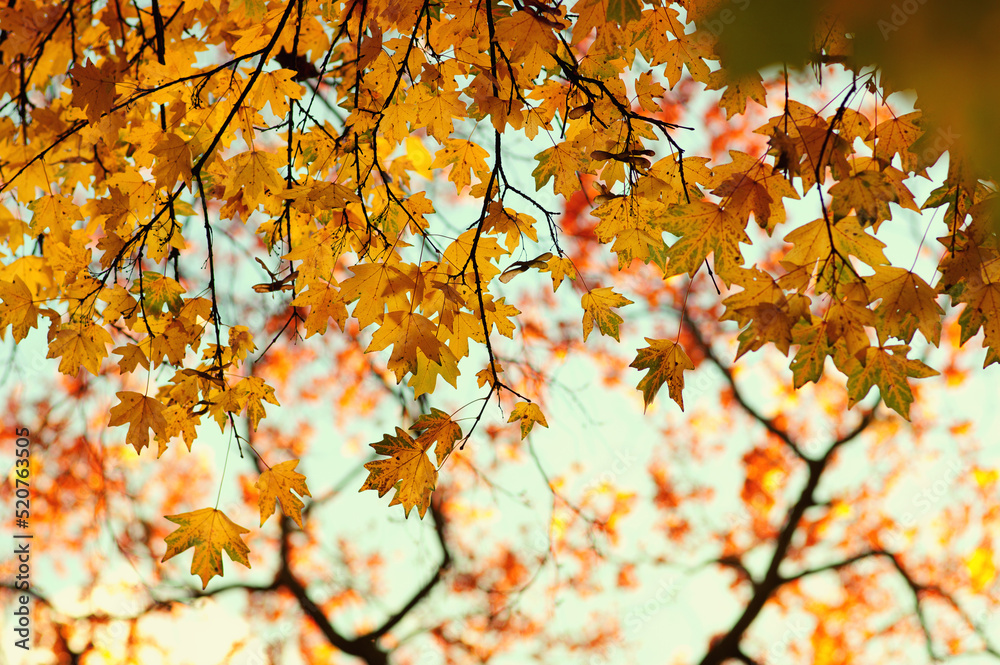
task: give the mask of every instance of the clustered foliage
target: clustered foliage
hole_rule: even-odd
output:
[[[252,370],[278,339],[360,330],[371,332],[367,349],[416,400],[433,393],[440,379],[455,385],[461,369],[476,373],[484,411],[494,398],[509,400],[522,437],[547,420],[540,406],[506,377],[493,340],[514,335],[520,312],[503,285],[546,272],[554,290],[571,283],[580,296],[583,341],[595,330],[617,340],[630,299],[606,274],[584,274],[566,250],[548,190],[567,199],[584,190],[594,196],[592,238],[612,251],[621,271],[638,262],[667,281],[704,274],[727,292],[720,317],[740,326],[738,357],[769,344],[789,356],[796,389],[835,369],[846,377],[851,407],[877,387],[885,405],[907,418],[914,398],[910,381],[938,373],[910,352],[916,334],[936,346],[942,337],[941,294],[960,307],[961,343],[984,332],[985,365],[1000,361],[1000,266],[992,202],[996,186],[963,159],[962,145],[934,143],[919,110],[901,114],[885,100],[889,90],[872,64],[855,58],[849,27],[825,15],[810,46],[813,65],[847,85],[818,109],[790,96],[787,73],[729,72],[711,30],[713,3],[644,4],[634,0],[329,0],[162,0],[82,5],[71,1],[11,3],[1,9],[0,225],[6,254],[0,276],[0,326],[18,342],[39,326],[47,327],[48,353],[67,376],[116,366],[122,374],[156,375],[146,391],[122,390],[108,420],[137,451],[179,438],[190,448],[204,419],[236,432],[238,415],[254,430],[281,396]],[[427,408],[420,418],[371,445],[384,459],[369,463],[365,486],[424,516],[443,464],[474,432],[479,416],[464,432],[451,414]],[[691,82],[722,93],[719,104],[729,119],[785,89],[779,112],[753,131],[768,142],[758,155],[732,150],[726,163],[683,153],[689,129],[676,125],[672,92]],[[221,313],[230,278],[217,261],[219,237],[253,237],[249,254],[268,274],[251,296],[281,309],[283,324],[263,338]],[[194,546],[193,572],[207,580],[222,573],[221,550],[247,564],[242,528],[213,507],[168,518],[181,526],[168,540],[167,558]],[[893,265],[877,235],[900,210],[937,210],[948,231],[928,243],[940,274],[934,286],[912,270],[912,257]],[[647,407],[666,383],[670,398],[683,407],[684,372],[695,366],[678,337],[648,340],[632,363]],[[299,523],[306,483],[290,461],[275,463],[260,478],[262,524],[278,504]],[[906,181],[934,164],[946,149],[950,159],[945,181],[919,206]],[[790,219],[783,199],[815,200],[815,219]],[[524,186],[518,153],[531,151],[534,192]],[[433,196],[427,183],[447,178],[463,203],[443,193]]]

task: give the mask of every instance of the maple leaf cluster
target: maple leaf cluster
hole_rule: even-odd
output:
[[[219,4],[168,0],[141,11],[134,6],[90,5],[64,15],[57,2],[15,4],[0,9],[0,99],[7,99],[0,123],[0,228],[5,256],[0,274],[0,331],[18,341],[47,325],[48,355],[64,375],[117,371],[150,389],[120,391],[107,419],[139,453],[154,439],[161,455],[175,437],[192,447],[205,415],[225,430],[241,415],[253,431],[279,401],[274,388],[251,371],[279,338],[334,334],[369,335],[366,350],[414,400],[434,393],[439,379],[456,386],[462,368],[475,367],[485,409],[493,396],[511,401],[522,439],[547,418],[524,381],[506,373],[496,346],[523,325],[514,286],[548,272],[554,292],[567,283],[580,301],[582,342],[594,331],[618,341],[631,300],[611,275],[575,253],[585,243],[605,244],[623,272],[640,264],[664,281],[705,274],[727,290],[720,319],[740,326],[738,357],[769,345],[788,356],[795,387],[820,380],[831,363],[844,378],[852,407],[877,386],[881,401],[906,418],[914,399],[910,380],[937,374],[913,354],[914,337],[940,344],[944,295],[960,308],[961,343],[982,333],[986,366],[1000,360],[1000,250],[996,235],[995,183],[967,158],[960,143],[925,149],[929,125],[920,110],[901,114],[886,98],[892,89],[854,51],[848,28],[822,21],[813,43],[821,65],[835,63],[847,86],[819,110],[779,92],[781,80],[723,67],[706,2],[665,6],[595,0],[570,2],[277,2]],[[365,486],[424,516],[440,469],[464,434],[451,415],[434,408],[410,425],[370,445],[385,458],[369,463]],[[757,153],[733,150],[724,164],[682,153],[685,131],[669,111],[681,81],[719,92],[727,119],[764,104],[774,114],[754,130],[767,144]],[[221,550],[247,564],[240,528],[213,508],[170,518],[182,526],[168,541],[168,557],[193,545],[199,575],[221,574]],[[901,211],[939,210],[940,235],[933,247],[939,279],[890,262],[883,250]],[[665,383],[671,399],[683,407],[684,372],[695,367],[678,337],[648,339],[633,361],[646,407]],[[283,462],[261,477],[262,523],[278,501],[286,515],[300,522],[305,485]],[[595,183],[594,227],[568,239],[546,201],[577,195],[584,180]],[[223,315],[229,286],[265,308],[279,302],[284,323],[275,330],[253,329]],[[222,242],[247,243],[268,278],[243,289],[220,258]],[[948,149],[945,179],[921,205],[908,186]],[[547,143],[534,157],[530,180],[520,178],[516,151],[527,139]],[[813,220],[787,214],[784,198],[816,200]],[[473,201],[472,214],[453,203]]]

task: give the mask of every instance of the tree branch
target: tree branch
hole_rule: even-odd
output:
[[[431,503],[430,509],[439,543],[442,549],[442,559],[433,575],[421,589],[417,591],[403,607],[385,621],[381,627],[367,634],[360,637],[374,641],[379,639],[395,627],[411,610],[428,597],[431,591],[443,580],[445,572],[450,568],[452,560],[451,554],[446,541],[446,520],[441,510],[440,499]]]
[[[713,351],[710,345],[703,337],[696,324],[685,310],[682,314],[684,321],[702,352],[723,374],[732,391],[737,402],[746,413],[756,420],[781,441],[799,458],[807,463],[813,461],[801,449],[786,430],[780,427],[771,419],[766,417],[751,406],[736,383],[730,367],[722,362]]]

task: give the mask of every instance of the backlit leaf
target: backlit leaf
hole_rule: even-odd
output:
[[[226,552],[231,560],[250,568],[248,556],[249,549],[242,539],[242,535],[250,531],[233,522],[221,511],[211,508],[205,508],[192,512],[166,516],[166,519],[180,526],[166,538],[167,549],[161,561],[166,561],[191,548],[195,549],[190,572],[201,577],[204,590],[212,577],[223,575],[222,550]]]
[[[261,527],[274,512],[276,503],[280,505],[283,514],[295,521],[298,526],[302,529],[302,510],[304,504],[300,497],[311,496],[306,484],[304,475],[294,471],[300,461],[294,459],[279,463],[265,470],[254,485],[260,493],[258,502],[261,519]]]

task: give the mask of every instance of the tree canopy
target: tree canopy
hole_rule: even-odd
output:
[[[289,570],[289,534],[305,529],[317,477],[298,468],[302,444],[269,445],[268,411],[310,392],[297,381],[310,362],[334,374],[318,383],[359,415],[392,394],[401,406],[398,422],[376,433],[363,485],[409,514],[431,515],[445,555],[434,582],[451,566],[444,506],[440,485],[466,448],[487,448],[503,437],[496,412],[520,441],[560,426],[547,408],[560,360],[579,354],[622,369],[648,409],[685,408],[685,378],[706,362],[723,372],[722,394],[773,442],[747,452],[743,501],[753,512],[753,537],[774,547],[772,563],[757,575],[742,562],[747,544],[729,543],[716,560],[750,583],[751,599],[738,623],[710,646],[703,662],[750,659],[740,641],[765,604],[798,579],[779,568],[823,528],[808,525],[807,510],[825,506],[827,520],[850,503],[817,499],[817,486],[841,448],[879,423],[910,421],[922,380],[953,370],[966,342],[980,340],[983,368],[1000,360],[1000,246],[997,242],[994,123],[996,86],[953,73],[1000,17],[994,8],[975,16],[929,3],[686,2],[668,5],[631,0],[187,1],[90,3],[13,0],[0,10],[0,252],[0,333],[19,343],[42,334],[73,399],[84,399],[94,380],[115,388],[116,398],[98,412],[98,426],[148,460],[182,444],[194,452],[212,421],[252,457],[258,475],[241,486],[261,523],[243,527],[216,504],[174,513],[139,541],[164,561],[187,555],[204,591],[223,570],[223,556],[249,568],[253,533],[278,511],[283,565],[272,585],[289,590],[332,646],[373,663],[386,661],[384,639],[407,614],[402,611],[353,641],[337,633]],[[838,391],[836,422],[823,449],[810,449],[784,415],[767,415],[739,385],[739,367],[770,349],[783,356],[786,390]],[[920,603],[928,589],[890,548],[873,537],[830,571],[867,558],[886,558],[911,586],[929,654],[938,653]],[[984,544],[965,559],[978,592],[993,582],[992,549]],[[603,336],[618,341],[628,326],[646,338],[621,367]],[[773,484],[800,463],[806,489],[783,504]],[[431,405],[447,384],[477,391],[470,405]],[[623,495],[601,523],[606,531],[630,501]],[[510,587],[524,583],[521,568],[507,560]],[[732,364],[716,343],[735,335]],[[786,509],[777,525],[766,522],[775,504]],[[947,37],[923,47],[934,28]]]

